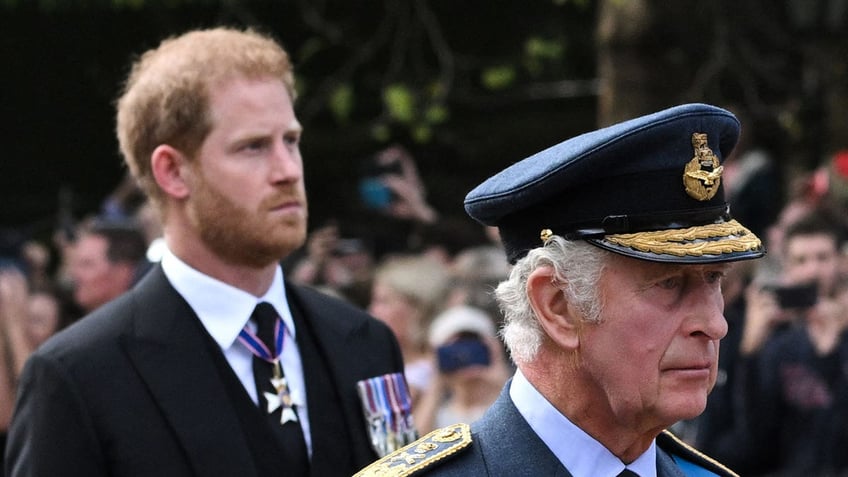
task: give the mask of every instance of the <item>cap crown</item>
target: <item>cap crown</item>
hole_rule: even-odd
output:
[[[513,262],[531,249],[542,245],[542,231],[574,239],[584,239],[615,252],[655,261],[692,262],[737,260],[762,256],[762,245],[756,237],[737,223],[719,230],[714,226],[731,222],[721,183],[722,161],[736,145],[740,131],[739,121],[730,111],[704,104],[688,104],[671,108],[572,138],[516,163],[485,181],[467,195],[464,206],[469,215],[484,224],[499,227],[509,259]],[[639,236],[610,241],[615,236],[710,226],[710,230],[695,229],[691,238],[658,239],[663,245],[638,248]],[[735,239],[747,235],[743,246],[729,242],[719,246],[719,242]],[[678,240],[691,241],[680,248],[673,245]]]

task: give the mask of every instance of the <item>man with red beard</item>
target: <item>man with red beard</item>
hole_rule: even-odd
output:
[[[269,37],[254,32],[219,28],[191,32],[169,39],[142,55],[133,67],[117,106],[117,133],[128,166],[161,215],[167,250],[161,262],[133,289],[53,338],[32,357],[24,372],[7,451],[7,475],[120,476],[259,476],[280,475],[347,476],[377,457],[356,386],[376,376],[402,383],[402,358],[390,330],[361,311],[316,292],[289,284],[278,262],[305,242],[307,207],[299,142],[302,130],[293,110],[295,95],[292,68],[286,52]]]

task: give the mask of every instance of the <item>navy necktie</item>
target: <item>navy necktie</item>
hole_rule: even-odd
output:
[[[287,465],[284,475],[299,476],[307,476],[309,472],[309,463],[304,436],[299,422],[289,421],[281,424],[282,407],[278,407],[274,412],[266,414],[270,425],[281,443]],[[275,356],[279,352],[275,348],[275,338],[274,334],[276,323],[280,319],[273,306],[266,302],[262,302],[257,305],[251,317],[257,325],[257,336]],[[253,362],[254,377],[258,394],[260,407],[264,414],[268,408],[264,392],[276,394],[272,381],[274,365],[254,355]],[[279,370],[282,374],[282,365]]]
[[[626,468],[624,470],[617,475],[617,477],[640,477],[636,473]]]

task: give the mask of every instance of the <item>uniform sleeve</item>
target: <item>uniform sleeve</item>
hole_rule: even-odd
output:
[[[58,362],[41,355],[33,355],[22,372],[15,410],[9,432],[5,458],[5,472],[8,477],[43,476],[57,475],[68,476],[105,476],[106,472],[103,457],[90,416],[76,385]]]

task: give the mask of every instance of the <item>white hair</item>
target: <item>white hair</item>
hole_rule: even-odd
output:
[[[495,292],[501,310],[504,316],[504,324],[500,333],[515,362],[525,362],[533,359],[541,346],[543,332],[532,308],[527,293],[527,280],[530,274],[538,268],[545,266],[553,266],[555,281],[564,286],[563,291],[568,299],[584,316],[584,321],[595,322],[600,320],[602,304],[598,295],[597,286],[602,269],[611,253],[582,241],[569,241],[554,235],[544,246],[532,250],[515,264],[508,279],[499,284]]]

